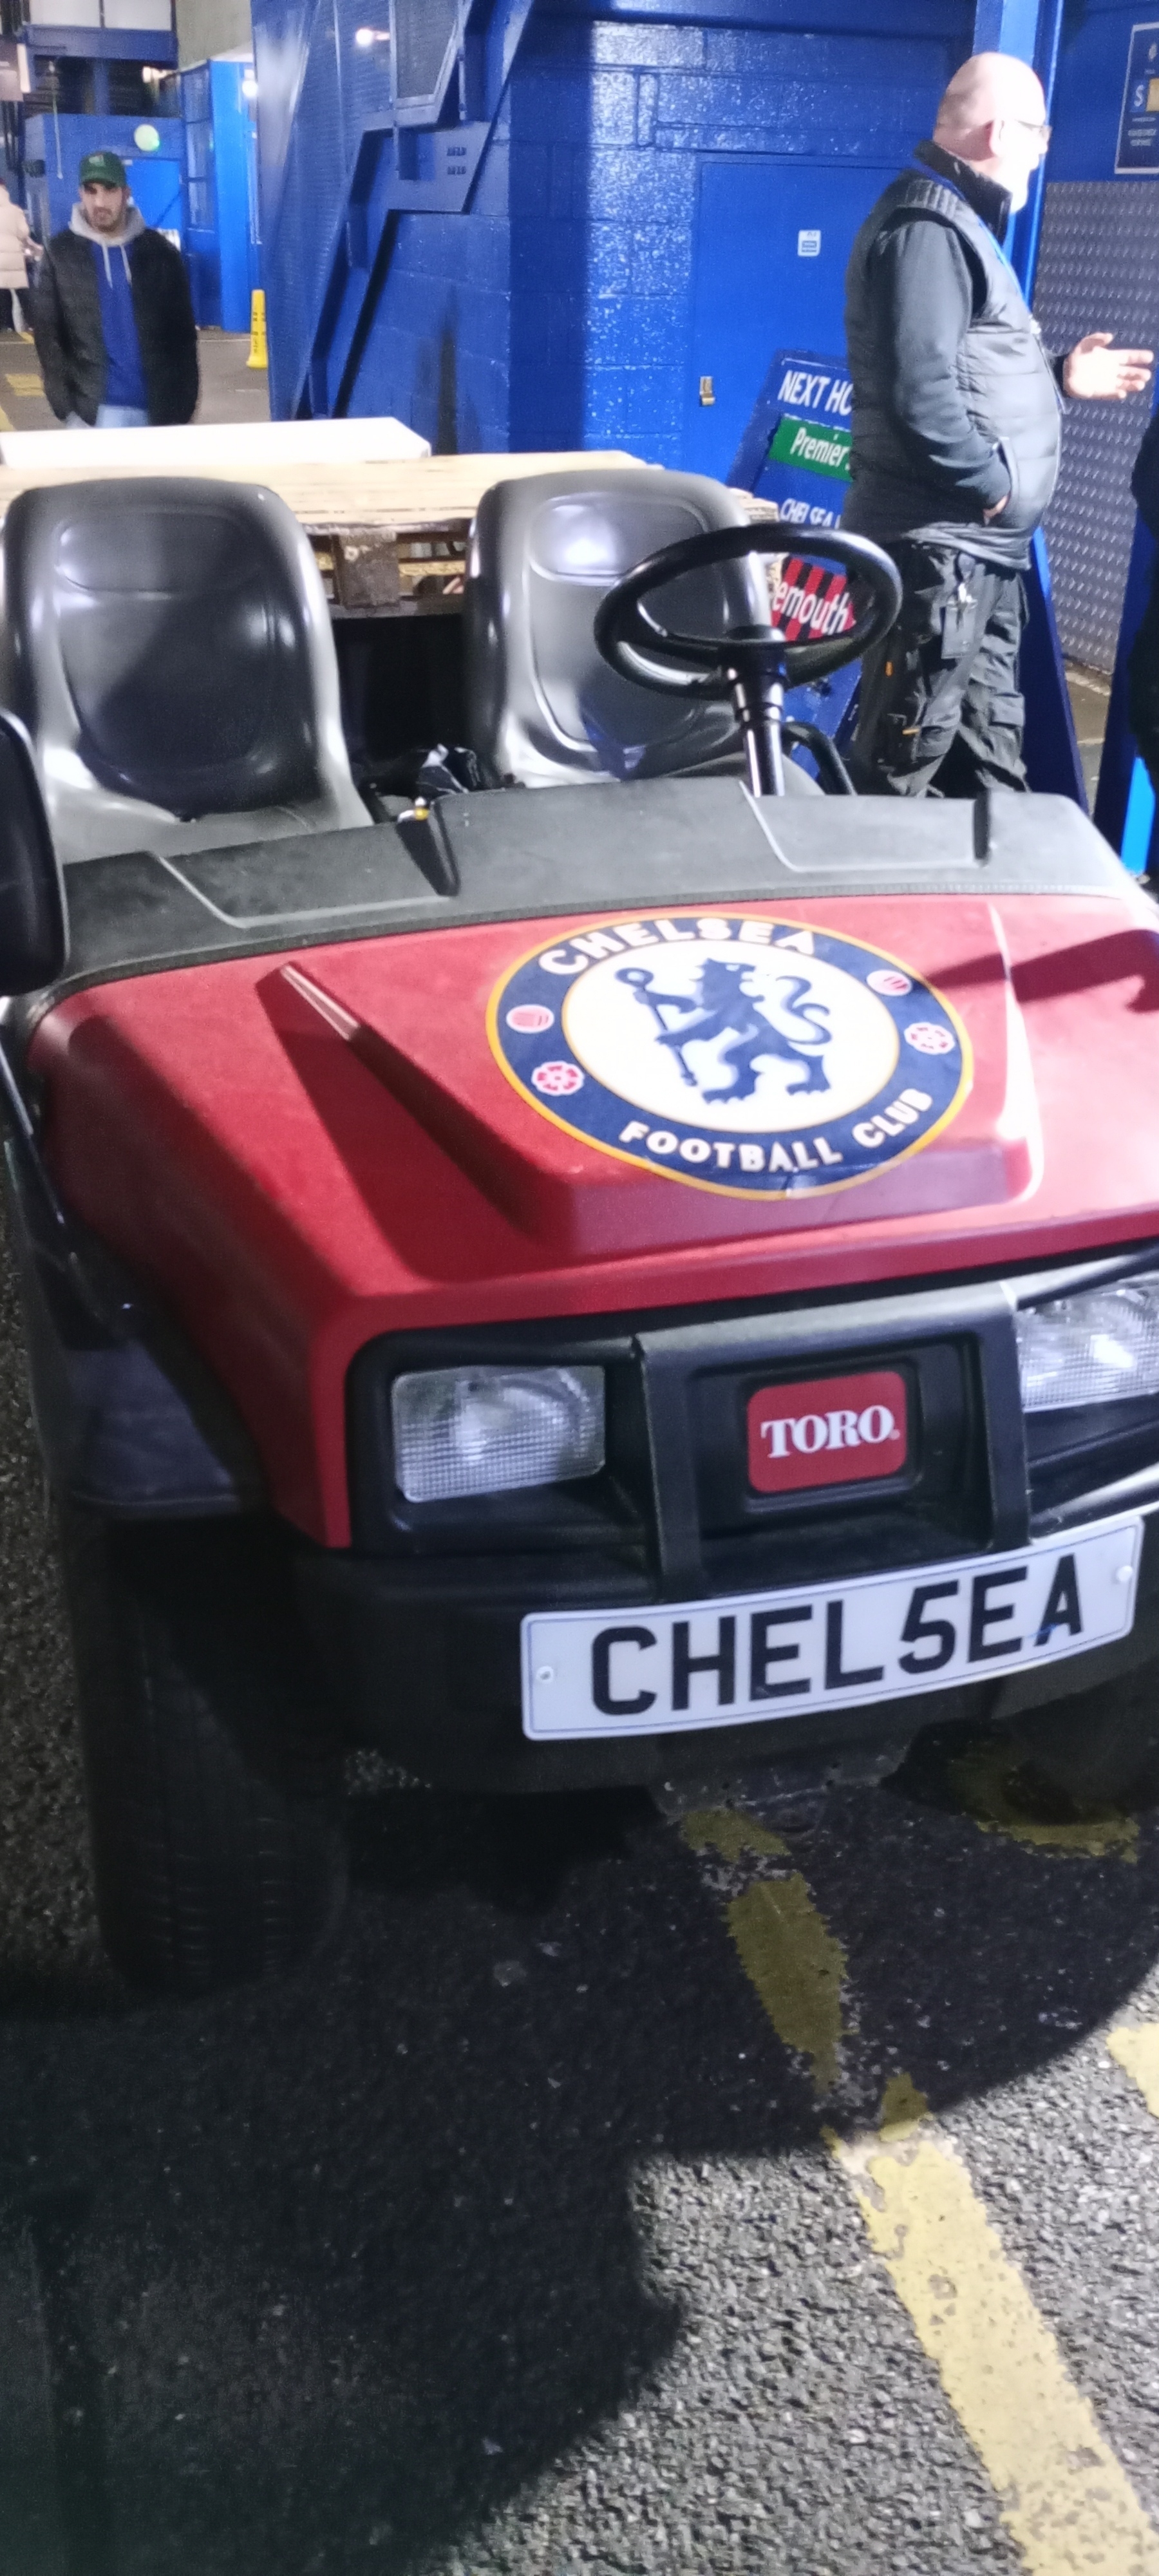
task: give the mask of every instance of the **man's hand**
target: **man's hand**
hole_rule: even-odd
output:
[[[1086,335],[1066,357],[1063,368],[1063,390],[1069,396],[1082,399],[1125,399],[1128,395],[1145,390],[1149,384],[1154,352],[1143,349],[1117,349],[1112,346],[1112,333],[1098,332]]]

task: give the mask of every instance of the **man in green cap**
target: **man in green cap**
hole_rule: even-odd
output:
[[[125,165],[115,151],[88,153],[79,166],[79,196],[66,227],[48,243],[32,298],[32,324],[47,397],[56,415],[70,426],[121,427],[185,423],[192,417],[199,391],[196,331],[184,262],[178,250],[159,232],[146,226],[130,196]]]

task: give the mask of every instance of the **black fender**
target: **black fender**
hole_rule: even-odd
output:
[[[62,1258],[60,1231],[27,1157],[9,1137],[4,1149],[5,1201],[24,1314],[32,1412],[49,1482],[58,1497],[103,1513],[126,1517],[204,1517],[266,1508],[263,1476],[254,1444],[231,1399],[179,1328],[89,1231],[67,1217],[67,1257]]]

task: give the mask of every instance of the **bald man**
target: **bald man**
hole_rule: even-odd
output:
[[[932,142],[918,146],[914,166],[887,187],[856,238],[846,276],[846,332],[853,384],[852,480],[843,525],[882,543],[898,562],[904,594],[900,624],[863,664],[859,725],[849,764],[862,793],[972,795],[985,784],[1025,789],[1018,669],[1030,538],[1051,500],[1058,471],[1060,397],[1123,400],[1148,386],[1152,352],[1114,349],[1110,333],[1089,333],[1064,357],[1047,355],[1003,247],[1010,216],[1026,203],[1031,177],[1050,143],[1042,87],[1029,66],[1010,56],[984,52],[962,66],[942,99]]]

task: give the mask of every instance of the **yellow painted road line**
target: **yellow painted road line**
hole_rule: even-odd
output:
[[[839,2077],[839,2048],[843,2029],[841,2000],[847,1955],[827,1929],[800,1873],[781,1880],[757,1882],[730,1903],[726,1917],[743,1965],[783,2043],[808,2059],[816,2093],[822,2098],[833,2090]]]
[[[818,2097],[827,2096],[837,2084],[842,2027],[842,1987],[847,1963],[842,1947],[827,1930],[803,1876],[794,1872],[772,1879],[756,1880],[730,1901],[725,1915],[744,1967],[784,2045],[807,2059]],[[757,1856],[787,1856],[788,1846],[755,1820],[731,1809],[687,1816],[682,1830],[694,1848],[714,1850],[728,1862],[737,1862],[747,1851]]]
[[[1127,1862],[1138,1861],[1139,1829],[1137,1821],[1111,1808],[1065,1821],[1038,1818],[1019,1799],[1019,1765],[1012,1749],[998,1742],[981,1741],[949,1765],[951,1782],[963,1807],[983,1832],[995,1832],[1024,1845],[1079,1857],[1104,1858],[1116,1852]]]
[[[911,2087],[904,2107],[887,2102],[881,2132],[850,2147],[831,2141],[854,2190],[870,2242],[883,2261],[963,2428],[998,2494],[1002,2518],[1032,2576],[1159,2576],[1159,2540],[1015,2266],[1006,2255],[964,2167],[950,2146],[915,2110],[921,2099]]]
[[[1159,2576],[1159,2539],[1012,2260],[1008,2257],[959,2156],[930,2118],[925,2099],[907,2076],[898,2074],[887,2087],[878,2129],[850,2143],[824,2132],[855,2197],[870,2244],[884,2265],[961,2426],[995,2489],[1002,2518],[1030,2576]],[[845,1952],[829,1930],[800,1872],[753,1876],[728,1902],[726,1918],[746,1971],[782,2041],[808,2058],[819,2094],[834,2088],[839,2073]],[[736,1868],[749,1855],[756,1864],[787,1856],[785,1843],[749,1818],[728,1810],[686,1817],[683,1830],[688,1843]],[[1159,2031],[1116,2031],[1110,2043],[1159,2115]]]
[[[1149,2023],[1135,2026],[1118,2026],[1108,2035],[1107,2049],[1136,2085],[1152,2115],[1159,2119],[1159,2024]]]
[[[29,398],[41,395],[43,391],[43,384],[40,375],[29,372],[19,373],[6,373],[6,382],[13,394],[22,398]]]
[[[727,1861],[734,1862],[746,1855],[788,1857],[789,1847],[782,1837],[770,1832],[754,1818],[740,1811],[726,1808],[688,1813],[683,1819],[681,1828],[684,1838],[693,1850],[713,1850]]]
[[[0,431],[10,431],[13,426],[12,422],[6,413],[0,407]]]

